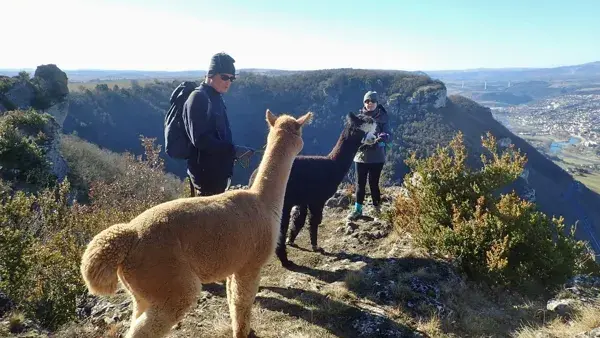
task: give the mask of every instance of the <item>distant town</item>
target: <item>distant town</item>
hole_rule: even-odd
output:
[[[565,95],[544,99],[527,104],[493,109],[494,116],[508,127],[519,135],[548,136],[557,140],[569,141],[572,137],[577,138],[576,143],[588,147],[597,147],[600,142],[600,95],[596,94],[585,95],[576,94],[572,95]]]
[[[538,100],[525,104],[507,107],[491,107],[494,117],[513,132],[529,142],[539,150],[572,174],[581,175],[600,174],[600,94],[568,94]],[[593,183],[597,184],[598,178]]]

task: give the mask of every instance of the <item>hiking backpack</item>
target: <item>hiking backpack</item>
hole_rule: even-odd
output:
[[[190,156],[192,148],[192,144],[186,132],[182,114],[183,114],[183,107],[187,99],[191,93],[198,85],[192,81],[184,81],[173,91],[170,97],[170,103],[171,105],[165,116],[164,126],[165,140],[165,151],[170,157],[178,159],[188,159]]]

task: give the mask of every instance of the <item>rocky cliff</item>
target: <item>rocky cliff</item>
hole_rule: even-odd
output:
[[[59,181],[62,181],[66,176],[68,172],[68,166],[66,161],[62,155],[60,151],[61,127],[55,119],[51,119],[48,124],[48,130],[50,137],[51,141],[47,144],[46,149],[46,159],[50,162],[51,166],[51,170],[52,174],[56,176]]]
[[[441,108],[446,106],[447,94],[447,90],[444,84],[435,83],[430,85],[421,86],[414,91],[412,95],[408,100],[410,104],[419,109],[436,109]]]
[[[60,137],[64,121],[68,113],[69,105],[67,98],[68,94],[67,78],[65,73],[53,64],[38,66],[32,78],[25,72],[21,72],[18,76],[12,77],[0,76],[0,114],[2,115],[14,110],[23,110],[34,109],[41,114],[46,113],[52,116],[44,131],[49,140],[44,146],[44,152],[48,161],[51,165],[51,172],[60,180],[65,179],[68,169],[66,162],[60,153],[59,149]]]

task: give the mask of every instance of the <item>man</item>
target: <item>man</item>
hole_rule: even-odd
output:
[[[187,134],[193,146],[192,156],[187,160],[188,174],[193,186],[200,196],[209,196],[224,192],[230,183],[233,172],[234,161],[237,159],[241,161],[249,158],[254,152],[251,148],[233,145],[232,135],[224,101],[222,95],[228,91],[235,78],[235,60],[228,54],[221,52],[212,56],[207,74],[203,83],[191,93],[183,107],[183,120]],[[195,191],[191,191],[193,196]]]

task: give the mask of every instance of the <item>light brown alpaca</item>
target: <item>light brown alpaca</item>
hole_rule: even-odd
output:
[[[91,241],[82,257],[81,272],[91,294],[106,295],[115,293],[117,288],[117,275],[133,299],[133,310],[131,326],[125,337],[164,337],[170,330],[196,302],[202,283],[210,283],[227,279],[226,290],[234,337],[247,337],[250,331],[250,318],[251,310],[258,288],[261,268],[274,253],[277,238],[279,231],[284,195],[293,160],[303,147],[302,126],[313,118],[310,112],[297,119],[287,115],[275,116],[267,109],[266,118],[270,129],[267,139],[267,146],[258,170],[257,181],[247,190],[232,190],[216,196],[183,198],[160,204],[147,210],[126,224],[115,224],[95,236]]]

